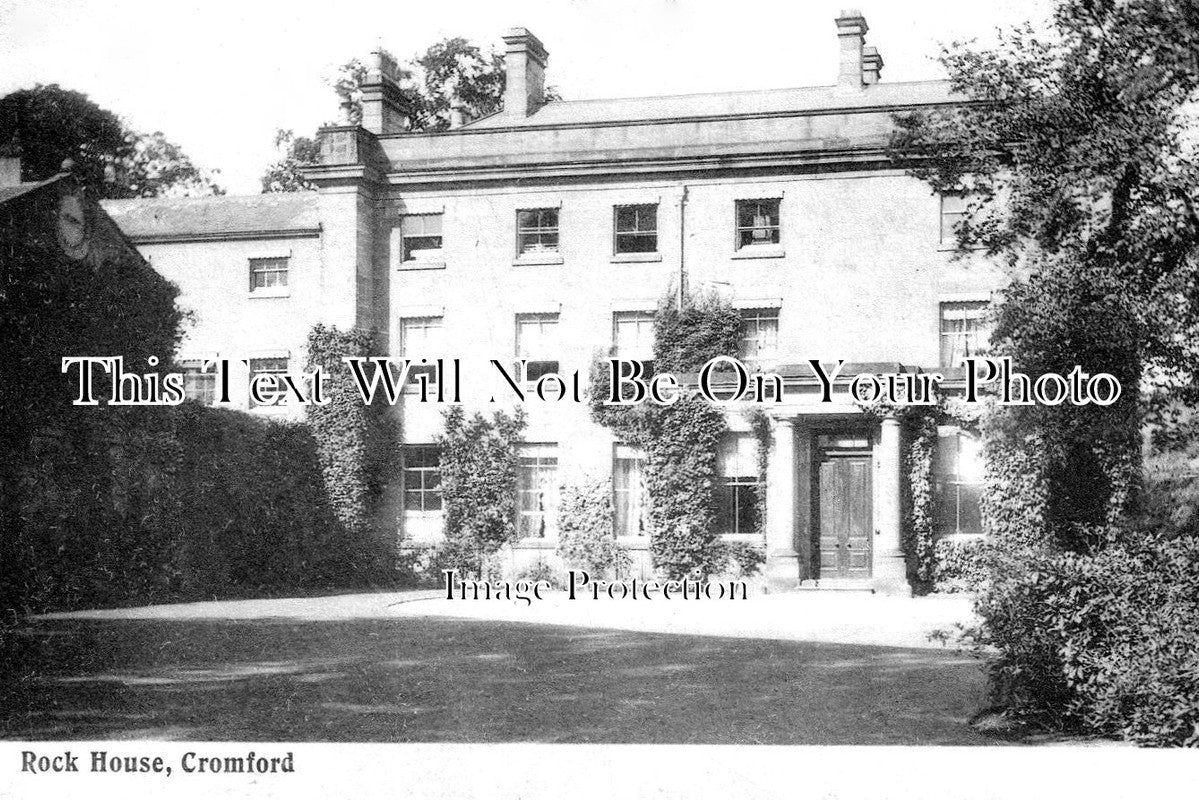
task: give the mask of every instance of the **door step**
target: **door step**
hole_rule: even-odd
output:
[[[829,580],[802,580],[797,587],[797,591],[843,592],[874,593],[874,588],[870,581],[844,580]]]

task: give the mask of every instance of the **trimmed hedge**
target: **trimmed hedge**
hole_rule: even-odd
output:
[[[238,412],[185,404],[175,407],[73,407],[77,377],[60,373],[63,356],[124,356],[127,372],[169,372],[183,317],[173,302],[178,291],[146,263],[94,203],[86,203],[93,227],[93,244],[84,262],[69,261],[60,251],[51,225],[57,194],[47,188],[0,207],[0,419],[0,606],[3,613],[259,594],[361,584],[374,560],[373,544],[339,519],[322,474],[316,441],[306,424],[273,422]],[[147,365],[151,355],[162,360],[156,368]]]
[[[306,424],[266,421],[242,413],[187,404],[174,408],[85,408],[71,427],[40,431],[20,471],[23,486],[13,568],[3,571],[4,591],[12,606],[29,611],[238,596],[361,584],[373,558],[369,541],[340,524],[324,487],[315,442]]]

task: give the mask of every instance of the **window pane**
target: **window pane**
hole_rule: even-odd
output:
[[[975,302],[963,302],[941,303],[940,310],[941,351],[941,367],[952,368],[962,366],[962,359],[978,355],[987,349],[990,334],[987,303],[982,301]]]
[[[401,228],[403,236],[441,237],[442,233],[442,214],[437,214],[409,215],[401,216]]]
[[[284,287],[288,285],[287,276],[289,258],[283,257],[279,258],[255,258],[249,260],[250,268],[250,282],[251,290],[276,287]]]
[[[653,314],[648,312],[615,312],[614,317],[614,344],[617,357],[635,360],[649,360],[653,358]]]
[[[402,243],[403,247],[402,261],[411,261],[440,255],[442,250],[442,237],[438,236],[405,236]]]
[[[779,243],[779,208],[780,202],[777,198],[763,200],[745,200],[737,201],[737,221],[738,247]]]
[[[404,460],[403,477],[405,510],[414,511],[437,511],[441,509],[440,481],[440,449],[433,445],[412,445],[403,447]]]
[[[554,445],[522,446],[518,464],[518,490],[517,503],[518,513],[517,524],[521,536],[540,538],[556,535],[557,477],[557,457],[547,454],[555,449]]]
[[[406,359],[434,359],[442,355],[443,330],[441,317],[411,317],[400,319],[400,356]]]
[[[657,252],[658,246],[656,233],[647,234],[637,233],[622,233],[616,235],[616,253],[650,253]]]
[[[518,210],[518,252],[523,253],[553,252],[558,250],[558,209]]]
[[[774,309],[752,310],[742,312],[743,321],[741,358],[750,361],[776,358],[777,353],[778,333],[778,312],[775,308]]]
[[[259,358],[249,360],[250,370],[249,380],[252,384],[256,376],[266,374],[286,374],[288,370],[288,358]],[[260,381],[261,391],[266,395],[268,390],[281,388],[278,386],[272,386],[272,381]],[[289,402],[286,397],[282,395],[275,405],[285,405]],[[250,407],[255,407],[259,404],[250,395],[249,400]]]

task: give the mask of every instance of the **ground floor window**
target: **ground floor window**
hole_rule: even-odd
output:
[[[215,371],[204,371],[202,359],[185,359],[180,362],[184,380],[184,389],[185,397],[203,405],[214,405],[216,397],[216,376]]]
[[[940,534],[979,534],[983,533],[980,506],[983,470],[981,443],[978,438],[955,427],[944,426],[939,429],[935,468],[935,479],[937,510],[936,526]]]
[[[271,375],[280,376],[287,375],[289,370],[289,359],[285,357],[278,358],[255,358],[249,360],[249,385],[253,385],[256,378],[261,375]],[[278,387],[274,386],[268,381],[262,381],[261,384],[264,397]],[[274,405],[287,405],[287,399],[281,395]],[[256,402],[251,394],[249,400],[250,407],[255,407],[261,405]]]
[[[558,494],[557,483],[558,462],[555,443],[543,444],[522,444],[519,449],[518,462],[517,531],[519,538],[552,538],[557,536],[557,522],[556,518]]]
[[[758,532],[759,506],[763,501],[757,461],[757,441],[751,433],[730,433],[722,441],[718,455],[719,476],[716,488],[717,530],[725,534],[750,534]]]
[[[617,444],[614,451],[612,477],[614,516],[614,529],[617,536],[646,536],[644,471],[645,457],[644,451],[625,445]]]
[[[436,445],[408,445],[403,448],[403,475],[404,509],[411,512],[438,512],[442,510],[440,451]]]

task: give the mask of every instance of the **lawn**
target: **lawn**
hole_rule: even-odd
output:
[[[0,699],[0,738],[37,740],[124,739],[246,741],[690,743],[941,745],[997,744],[970,729],[965,722],[979,707],[985,685],[976,661],[952,651],[587,629],[506,622],[416,618],[406,619],[312,622],[287,619],[232,621],[58,620],[27,624],[13,635],[23,675],[6,677]]]

